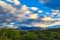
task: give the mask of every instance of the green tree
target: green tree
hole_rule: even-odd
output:
[[[22,38],[22,40],[38,40],[38,39],[37,35],[33,32],[29,32],[25,34],[24,34]]]
[[[1,39],[2,40],[20,40],[21,38],[21,36],[20,31],[18,31],[14,29],[7,28],[3,28],[2,30],[1,28],[1,37],[0,35]]]
[[[38,35],[39,39],[40,40],[45,40],[46,39],[47,40],[47,35],[45,33],[41,32],[40,31]]]

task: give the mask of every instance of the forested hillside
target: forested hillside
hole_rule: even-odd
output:
[[[33,31],[29,31],[25,30],[27,31],[22,31],[14,29],[8,28],[1,28],[0,31],[0,40],[60,40],[60,29],[55,29],[43,30],[35,31],[37,30]]]

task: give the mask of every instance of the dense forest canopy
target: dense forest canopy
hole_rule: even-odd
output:
[[[25,30],[27,31],[22,31],[9,28],[4,28],[0,29],[0,40],[60,40],[60,29],[54,29],[44,30],[40,30],[36,31],[38,30],[34,31],[35,30],[31,31],[29,31]]]

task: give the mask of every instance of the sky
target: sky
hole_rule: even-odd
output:
[[[53,26],[55,26],[55,25],[60,25],[60,5],[59,5],[60,4],[60,0],[0,0],[0,25],[4,27],[4,26],[8,26],[13,28],[18,28],[18,27],[41,27],[41,28],[55,28]],[[56,28],[58,28],[58,26]],[[52,27],[51,26],[52,26]],[[60,27],[59,28],[60,28]]]

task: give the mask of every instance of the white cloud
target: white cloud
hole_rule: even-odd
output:
[[[23,16],[25,19],[25,14],[29,14],[30,12],[28,9],[26,5],[21,5],[21,9],[17,10],[18,9],[12,6],[13,5],[8,4],[3,1],[0,1],[0,5],[3,9],[4,11],[12,14],[17,17],[18,17],[18,19],[22,18]]]
[[[60,21],[54,21],[56,22],[50,25],[50,26],[59,25],[60,25]]]
[[[40,20],[47,21],[51,21],[53,19],[50,17],[45,17]]]
[[[43,11],[42,10],[38,10],[38,13],[42,13]]]
[[[59,14],[56,15],[59,16],[60,16],[60,12]]]
[[[30,7],[30,10],[31,8],[34,12],[35,11],[39,9],[36,7]]]
[[[18,9],[12,6],[12,5],[5,3],[6,2],[0,1],[0,5],[4,9],[4,11],[10,13],[16,17],[16,20],[22,21],[28,18],[30,18],[30,19],[36,19],[37,20],[38,19],[38,14],[32,14],[32,12],[31,11],[29,11],[28,7],[26,5],[21,5],[21,9]],[[59,22],[60,18],[58,19],[57,18],[54,19],[50,17],[47,17],[47,16],[44,17],[38,20],[42,20],[42,22],[36,22],[35,23],[33,22],[33,23],[31,23],[31,25],[28,25],[28,26],[42,27],[42,28],[46,28],[47,26],[56,25],[60,24],[60,21]],[[42,13],[43,11],[42,10],[38,10],[38,8],[35,7],[31,7],[32,10],[38,10],[38,13]],[[18,0],[16,0],[14,1],[16,5],[19,5],[20,3],[18,2]],[[52,13],[54,15],[58,13],[58,10],[57,11],[54,11]],[[28,17],[24,15],[28,14]],[[46,14],[50,14],[48,12]],[[14,25],[11,25],[11,27]],[[58,14],[59,17],[60,15]],[[11,2],[12,0],[10,0]],[[58,20],[57,22],[56,20]],[[54,21],[53,23],[52,21]],[[16,3],[17,2],[17,3]],[[30,8],[30,7],[29,7]],[[57,12],[57,13],[56,13]],[[27,25],[27,24],[26,24]],[[9,26],[10,26],[10,25]]]
[[[0,1],[0,5],[5,11],[9,12],[15,11],[17,9],[13,7],[13,6],[2,1]],[[9,10],[10,11],[8,11],[8,10]]]
[[[49,14],[49,12],[46,12],[46,14]]]
[[[53,10],[52,8],[52,15],[56,15],[59,14],[59,10]]]
[[[46,21],[38,22],[34,22],[30,25],[32,25],[36,27],[46,28],[50,26],[59,25],[60,25],[60,20],[53,20],[55,21],[49,20],[51,21]]]
[[[14,5],[20,5],[20,1],[16,0],[8,0],[6,1],[14,3]]]
[[[46,24],[36,23],[32,25],[36,27],[46,28],[47,25]]]
[[[25,13],[29,12],[29,10],[26,5],[22,5],[21,10],[21,11]]]
[[[4,11],[10,13],[16,17],[18,21],[19,20],[22,20],[26,18],[26,16],[24,15],[31,13],[26,5],[21,5],[21,7],[22,8],[18,9],[14,7],[10,4],[5,3],[4,1],[0,1],[0,5],[3,9]]]
[[[38,18],[38,14],[30,14],[28,18],[33,19],[37,19]]]
[[[20,5],[20,2],[18,0],[14,0],[14,4],[16,5]]]
[[[7,0],[8,2],[12,2],[13,4],[13,0]]]
[[[58,10],[56,10],[52,9],[52,12],[57,13],[60,11]]]
[[[59,13],[52,13],[52,15],[57,15]]]

